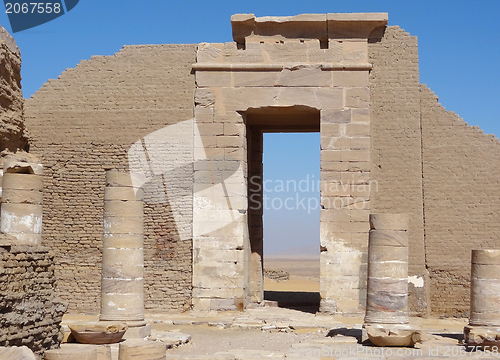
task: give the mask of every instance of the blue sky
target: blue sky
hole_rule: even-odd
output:
[[[79,4],[69,13],[43,25],[13,35],[21,51],[23,62],[22,69],[24,97],[29,97],[49,79],[56,78],[61,72],[94,55],[112,55],[124,45],[141,44],[219,42],[232,41],[230,15],[236,13],[253,13],[257,16],[283,16],[304,13],[352,12],[389,12],[389,25],[398,25],[419,39],[420,82],[427,84],[439,97],[441,102],[447,109],[455,112],[471,125],[478,125],[486,132],[500,136],[500,123],[498,113],[500,74],[500,0],[411,1],[331,1],[283,1],[265,0],[242,1],[94,0],[80,0]],[[311,134],[302,136],[294,135],[266,135],[266,177],[285,176],[299,180],[308,175],[319,176],[319,155],[316,173],[311,172],[314,162],[307,155],[304,163],[272,164],[280,150],[289,155],[295,150],[315,157],[320,141]],[[287,226],[286,246],[294,246],[318,241],[315,236],[303,236],[300,229],[319,228],[318,213],[306,214],[292,213],[293,218],[284,224],[299,224],[295,231]],[[284,227],[272,218],[284,218],[282,213],[267,216],[270,231],[276,232]],[[272,252],[278,248],[283,240],[266,241],[266,251]],[[0,11],[0,24],[11,32],[7,15]],[[269,233],[267,238],[275,236]]]

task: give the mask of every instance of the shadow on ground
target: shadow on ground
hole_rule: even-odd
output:
[[[281,291],[264,291],[264,300],[276,301],[278,303],[278,307],[291,309],[314,314],[319,311],[320,300],[320,296],[319,292]]]

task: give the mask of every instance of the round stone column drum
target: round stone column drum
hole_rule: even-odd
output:
[[[365,320],[365,324],[409,324],[408,307],[408,216],[401,214],[370,214],[370,221],[371,229],[369,235],[368,264],[367,301]]]
[[[129,340],[120,343],[119,348],[119,353],[118,360],[162,360],[166,360],[166,347],[164,343],[160,341],[145,341],[142,339],[135,339],[133,340]]]
[[[473,326],[487,326],[500,327],[500,250],[472,250],[471,269],[471,286],[470,309],[470,319],[469,324]]]
[[[42,235],[42,194],[43,183],[41,175],[24,173],[5,173],[3,176],[3,184],[1,212],[1,231],[16,237],[20,244],[41,245]]]
[[[121,173],[110,169],[106,174],[106,185],[104,197],[104,223],[102,261],[101,302],[101,320],[139,321],[144,320],[144,282],[143,278],[144,270],[143,247],[143,206],[141,190],[134,191],[129,173]]]

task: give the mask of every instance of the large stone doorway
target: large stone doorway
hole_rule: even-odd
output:
[[[194,169],[193,232],[193,307],[199,310],[226,310],[243,309],[248,303],[262,301],[262,226],[260,213],[249,209],[249,194],[253,188],[248,178],[261,174],[262,134],[267,131],[321,131],[321,160],[320,281],[321,311],[336,313],[361,313],[366,303],[366,273],[370,202],[370,107],[368,37],[372,30],[387,23],[386,14],[329,14],[325,15],[304,15],[286,18],[256,18],[252,15],[238,15],[232,18],[234,42],[222,44],[199,44],[196,64],[192,65],[196,76],[194,160],[209,159],[208,163]]]
[[[247,129],[248,159],[248,223],[251,257],[250,273],[251,302],[260,302],[264,300],[263,279],[263,261],[264,257],[263,234],[263,218],[264,202],[262,197],[264,188],[263,183],[264,176],[263,171],[263,133],[292,132],[320,132],[320,112],[313,108],[292,106],[262,109],[251,109],[245,113],[245,120]]]

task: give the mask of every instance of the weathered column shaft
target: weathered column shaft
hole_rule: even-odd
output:
[[[12,235],[21,243],[36,245],[41,245],[42,237],[42,191],[43,183],[41,175],[25,173],[5,173],[3,177],[3,184],[1,214],[1,223],[0,227],[2,232]]]
[[[109,170],[106,174],[106,186],[104,196],[104,222],[102,262],[101,303],[101,320],[140,321],[144,319],[144,269],[143,246],[143,207],[142,196],[134,191],[131,181],[130,174]]]
[[[500,327],[500,250],[472,250],[471,271],[470,325],[475,326],[489,326]]]
[[[368,266],[367,301],[365,323],[394,324],[405,324],[409,323],[408,307],[408,216],[399,214],[370,214],[370,221],[371,229],[369,235]]]

